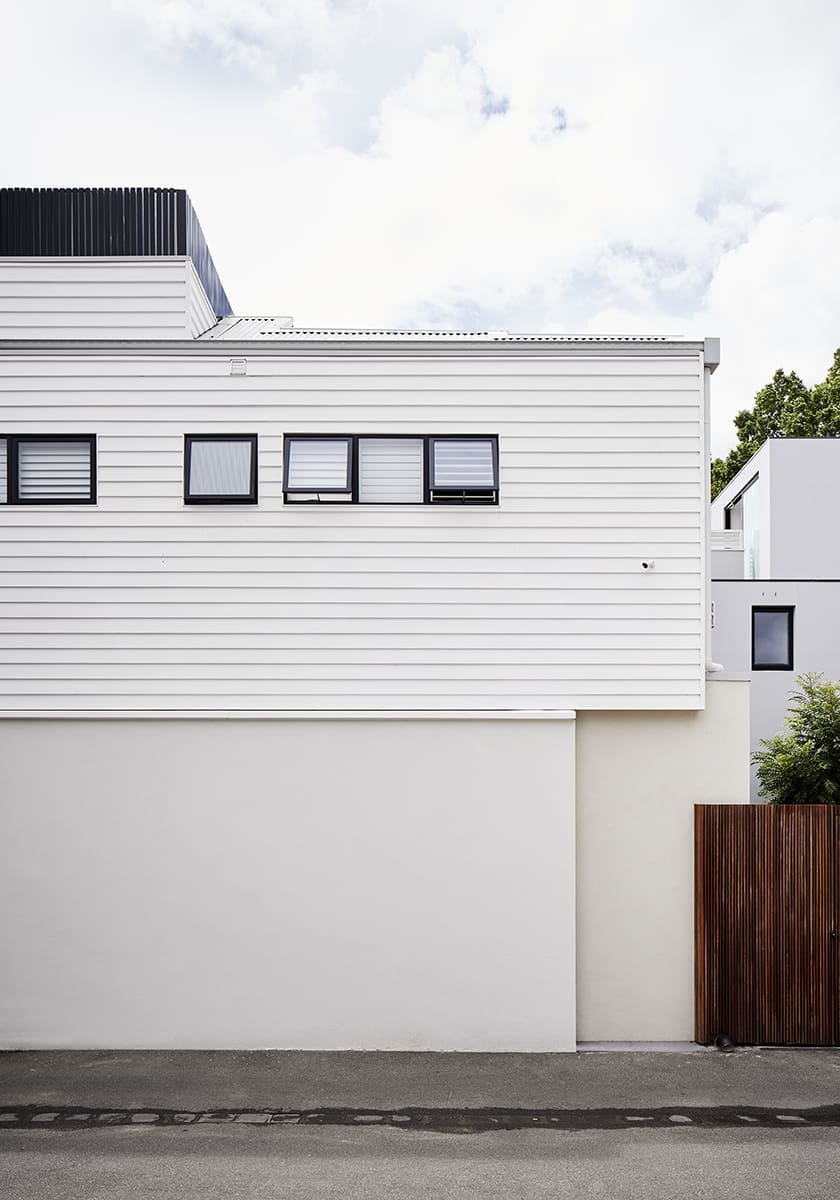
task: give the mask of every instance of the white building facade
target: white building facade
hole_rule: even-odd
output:
[[[712,502],[714,628],[712,635],[713,657],[722,665],[726,677],[750,678],[752,753],[781,729],[797,674],[820,671],[827,679],[840,679],[840,640],[837,636],[837,614],[840,603],[840,545],[835,535],[836,486],[840,462],[840,438],[783,438],[768,440]],[[754,771],[750,788],[753,802],[761,801]]]
[[[691,1037],[691,804],[746,799],[746,695],[742,684],[706,682],[708,607],[707,410],[716,344],[663,338],[563,339],[484,334],[295,330],[288,319],[232,318],[202,249],[188,254],[0,255],[0,446],[3,461],[0,728],[8,789],[3,808],[6,904],[20,913],[4,934],[10,985],[0,1002],[0,1042],[6,1046],[144,1046],[564,1050],[583,1040],[681,1039]]]

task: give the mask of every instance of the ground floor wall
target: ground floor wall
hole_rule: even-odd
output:
[[[3,790],[0,800],[0,1047],[254,1047],[554,1051],[575,1047],[574,720],[523,720],[124,720],[9,721],[0,723]]]
[[[583,713],[543,719],[57,720],[0,722],[4,785],[0,799],[0,1047],[403,1049],[561,1051],[580,1041],[690,1040],[693,1029],[693,804],[747,802],[749,791],[749,687],[745,682],[709,682],[705,712]]]
[[[578,1037],[580,1041],[687,1041],[694,1037],[693,922],[693,806],[697,803],[746,803],[749,799],[749,684],[745,681],[707,681],[705,711],[693,713],[579,713],[577,721],[577,967]]]

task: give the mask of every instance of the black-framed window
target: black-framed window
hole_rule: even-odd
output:
[[[464,436],[452,437],[429,437],[429,489],[431,502],[495,502],[498,496],[498,443],[495,437],[476,438]]]
[[[62,504],[96,504],[96,436],[92,434],[23,434],[0,436],[0,503],[41,505]]]
[[[257,434],[186,434],[184,446],[184,502],[194,504],[257,503]]]
[[[346,502],[352,500],[354,455],[353,450],[353,437],[349,435],[322,436],[312,435],[284,436],[284,476],[283,480],[284,498],[288,501],[311,501]]]
[[[753,606],[752,611],[752,670],[794,670],[794,606]]]
[[[361,434],[289,434],[284,437],[284,501],[371,504],[499,504],[498,435]]]

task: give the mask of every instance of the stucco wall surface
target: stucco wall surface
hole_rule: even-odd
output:
[[[749,685],[744,681],[707,681],[707,709],[697,713],[579,713],[577,723],[577,846],[578,1040],[583,1041],[684,1041],[693,1039],[693,806],[697,803],[747,803],[749,798]]]
[[[770,502],[771,569],[762,572],[762,576],[778,580],[795,579],[837,579],[840,575],[840,545],[835,535],[835,514],[837,503],[837,475],[840,468],[840,445],[836,438],[778,438],[769,443],[772,471],[772,488]]]
[[[713,581],[716,615],[712,644],[714,658],[729,672],[749,675],[751,689],[751,751],[759,750],[761,741],[782,731],[791,693],[801,672],[819,672],[830,680],[840,679],[840,643],[837,638],[838,613],[840,609],[840,580],[799,580]],[[752,610],[754,606],[793,606],[793,670],[751,670]],[[753,802],[762,802],[754,772],[751,785]]]
[[[207,1047],[363,1048],[554,1051],[574,1047],[574,720],[449,721],[396,720],[12,721],[0,725],[5,788],[0,803],[0,953],[5,981],[0,996],[0,1047]]]

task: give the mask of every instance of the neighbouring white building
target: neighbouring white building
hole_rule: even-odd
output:
[[[761,741],[780,731],[797,674],[820,671],[829,679],[840,679],[840,639],[837,632],[840,607],[840,544],[834,524],[840,468],[840,438],[782,438],[767,440],[712,503],[712,539],[714,622],[712,641],[713,656],[729,675],[747,676],[751,682],[751,751],[759,750]],[[754,771],[750,798],[760,800]]]
[[[659,337],[523,337],[491,333],[295,329],[288,318],[234,318],[185,192],[117,189],[110,191],[0,191],[0,532],[4,559],[0,619],[0,749],[3,766],[0,901],[3,910],[0,1045],[7,1047],[239,1047],[567,1050],[580,1041],[691,1039],[693,1027],[693,803],[748,799],[747,684],[706,679],[709,619],[708,402],[718,343]]]

